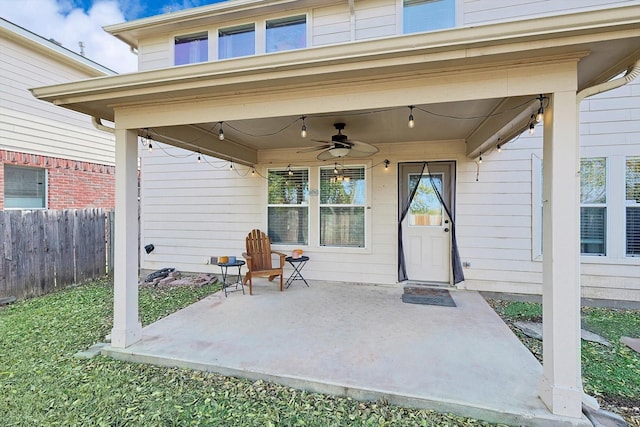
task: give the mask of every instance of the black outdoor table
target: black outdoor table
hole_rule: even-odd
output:
[[[286,289],[296,280],[302,280],[309,288],[309,285],[304,277],[302,276],[301,271],[309,260],[309,256],[301,256],[297,258],[291,257],[293,256],[289,256],[284,259],[292,266],[294,270],[290,277],[286,280]]]
[[[222,284],[224,292],[226,297],[228,292],[232,292],[239,291],[238,285],[241,285],[241,289],[244,295],[244,284],[242,280],[241,269],[242,266],[245,265],[245,261],[241,260],[237,260],[232,263],[219,263],[216,265],[220,266],[222,274]],[[236,281],[231,283],[227,282],[228,274],[228,267],[238,267],[238,273]],[[235,290],[229,290],[227,289],[232,286],[235,286]]]

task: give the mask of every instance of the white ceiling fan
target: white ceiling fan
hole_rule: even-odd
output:
[[[331,141],[319,140],[312,140],[323,144],[320,146],[300,151],[299,153],[323,150],[317,157],[318,160],[329,160],[337,158],[345,157],[362,158],[370,156],[378,152],[378,148],[370,144],[363,142],[349,139],[346,135],[342,134],[342,130],[346,127],[344,123],[333,123],[338,133],[331,137]]]

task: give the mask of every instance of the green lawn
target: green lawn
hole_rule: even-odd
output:
[[[0,426],[184,426],[188,425],[231,426],[481,426],[489,423],[423,410],[413,410],[392,406],[382,402],[372,403],[306,392],[260,381],[255,382],[195,371],[125,363],[100,356],[88,360],[73,357],[75,353],[103,340],[111,328],[112,312],[112,290],[110,282],[103,281],[54,293],[46,296],[14,304],[0,310]],[[148,324],[219,289],[218,285],[208,285],[200,288],[140,289],[140,308],[143,324]]]
[[[600,335],[607,339],[612,345],[608,347],[597,343],[582,341],[581,348],[584,390],[590,395],[597,397],[601,402],[610,405],[623,414],[632,425],[640,425],[640,414],[632,408],[640,406],[640,355],[618,341],[623,336],[640,337],[640,310],[631,310],[583,307],[582,312],[583,328]],[[494,308],[509,324],[516,320],[540,321],[542,316],[541,304],[510,301],[490,301]],[[540,341],[526,337],[512,326],[513,330],[538,359],[542,360],[542,346]]]

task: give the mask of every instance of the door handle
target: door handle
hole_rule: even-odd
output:
[[[449,232],[449,228],[444,228],[444,232]]]

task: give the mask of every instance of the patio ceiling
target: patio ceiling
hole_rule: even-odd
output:
[[[619,8],[388,38],[162,69],[34,89],[35,97],[112,122],[119,111],[117,127],[152,129],[161,141],[195,151],[250,164],[257,162],[259,150],[310,148],[315,140],[330,140],[335,133],[334,122],[347,123],[344,132],[349,138],[374,144],[385,144],[412,141],[463,140],[467,142],[467,156],[472,157],[494,144],[497,136],[507,140],[526,128],[537,95],[545,89],[566,91],[568,82],[550,88],[544,76],[524,72],[532,66],[553,74],[545,65],[560,61],[577,62],[578,90],[609,80],[640,59],[640,5]],[[416,128],[407,128],[409,105],[415,105]],[[307,116],[308,139],[300,138],[301,115]],[[220,121],[224,123],[225,144],[216,143]]]

